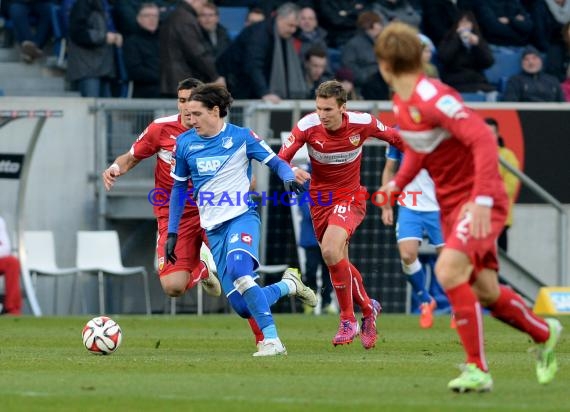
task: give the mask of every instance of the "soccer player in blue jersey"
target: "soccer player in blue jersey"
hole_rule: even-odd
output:
[[[304,303],[315,307],[317,301],[315,293],[303,284],[297,271],[286,271],[281,281],[262,288],[254,280],[254,272],[259,265],[258,256],[260,233],[260,221],[254,203],[247,200],[251,178],[251,160],[255,159],[271,168],[283,180],[287,192],[300,193],[305,189],[295,181],[295,174],[287,163],[277,157],[270,147],[251,130],[224,121],[233,100],[225,87],[212,84],[206,84],[195,89],[191,96],[189,105],[191,129],[177,138],[177,146],[173,155],[171,176],[175,179],[170,202],[168,238],[165,248],[166,259],[177,259],[174,253],[178,227],[186,195],[187,179],[192,179],[194,186],[193,198],[199,209],[201,226],[205,228],[224,291],[235,311],[244,318],[253,317],[263,332],[264,338],[254,356],[271,356],[288,354],[280,339],[269,307],[282,296],[295,295]]]
[[[444,241],[440,225],[439,207],[435,194],[435,189],[433,181],[426,170],[421,170],[414,180],[404,188],[404,193],[408,194],[415,193],[415,196],[406,196],[403,200],[405,204],[399,206],[396,234],[403,272],[407,275],[406,279],[411,286],[413,292],[420,303],[420,328],[431,328],[433,324],[433,312],[436,307],[436,301],[429,293],[426,286],[426,274],[418,258],[419,246],[425,234],[439,253],[444,245]],[[387,184],[394,176],[398,165],[403,160],[402,152],[393,146],[389,146],[386,153],[386,161],[382,176],[382,185]],[[389,201],[382,208],[382,220],[385,225],[393,225],[393,210]],[[431,282],[437,282],[434,275]]]

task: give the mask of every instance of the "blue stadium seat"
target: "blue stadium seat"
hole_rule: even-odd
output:
[[[483,102],[487,101],[486,95],[487,94],[483,93],[471,92],[473,93],[460,93],[462,98],[466,102]]]
[[[219,7],[218,10],[219,12],[220,24],[226,28],[231,40],[235,39],[244,27],[246,18],[249,11],[247,7]]]
[[[508,78],[513,75],[519,74],[521,70],[521,62],[522,48],[511,48],[496,46],[490,46],[495,60],[495,64],[484,72],[488,81],[496,87],[499,92],[504,92],[504,87]]]

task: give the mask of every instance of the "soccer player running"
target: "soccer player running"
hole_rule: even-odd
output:
[[[206,239],[205,234],[199,223],[198,207],[187,204],[184,210],[177,251],[179,258],[175,265],[165,260],[164,247],[167,238],[168,218],[168,201],[173,183],[170,173],[171,154],[176,142],[177,136],[190,128],[188,104],[192,90],[203,82],[193,78],[188,78],[178,83],[178,114],[156,119],[140,134],[128,152],[121,155],[101,174],[106,190],[111,190],[118,177],[125,174],[137,165],[140,161],[155,155],[157,156],[155,171],[155,201],[153,205],[153,211],[157,219],[158,229],[157,248],[158,272],[162,288],[166,294],[172,297],[180,296],[200,282],[205,292],[213,296],[221,296],[220,283],[208,266],[208,257],[204,250],[200,254],[202,244]],[[192,187],[191,180],[186,187],[189,191]]]
[[[466,363],[459,377],[450,381],[447,388],[457,392],[490,391],[493,385],[485,355],[481,306],[488,308],[494,317],[529,335],[537,345],[537,359],[536,372],[539,383],[546,384],[553,380],[557,369],[554,348],[561,335],[562,326],[558,320],[538,318],[525,304],[521,297],[510,288],[499,284],[497,275],[498,265],[496,240],[504,225],[507,213],[508,201],[497,167],[498,158],[495,139],[483,120],[476,113],[464,106],[458,92],[436,80],[426,78],[423,74],[421,61],[422,47],[415,29],[403,23],[391,23],[376,40],[375,49],[381,74],[394,91],[393,104],[400,132],[406,143],[403,164],[394,178],[381,189],[394,193],[407,185],[423,167],[427,170],[434,181],[440,206],[445,245],[438,259],[435,270],[438,280],[446,292],[456,319],[457,330],[466,354]]]
[[[419,248],[425,233],[429,241],[436,249],[438,255],[444,244],[443,236],[441,232],[439,208],[435,194],[435,190],[433,181],[426,170],[422,169],[412,182],[404,188],[404,193],[414,195],[405,197],[405,204],[399,206],[396,233],[402,269],[411,288],[419,303],[420,314],[419,323],[421,328],[431,328],[433,324],[433,312],[437,305],[435,300],[429,293],[426,287],[426,274],[418,258]],[[391,145],[386,151],[386,161],[382,176],[382,185],[387,184],[393,177],[398,165],[402,160],[402,152]],[[394,225],[392,202],[379,200],[382,204],[382,220],[385,225]]]
[[[305,189],[295,181],[295,175],[287,163],[278,158],[268,145],[248,129],[224,122],[233,99],[225,87],[208,83],[194,90],[187,107],[193,129],[179,136],[173,159],[171,176],[175,179],[170,204],[168,235],[165,252],[167,260],[176,262],[177,235],[189,178],[194,182],[193,196],[198,207],[201,226],[205,228],[224,291],[235,311],[241,316],[247,318],[252,316],[263,332],[264,338],[254,356],[287,355],[286,348],[279,339],[270,306],[283,296],[296,295],[303,303],[315,306],[317,302],[316,294],[303,284],[298,271],[286,271],[281,281],[262,288],[254,281],[254,272],[259,265],[258,257],[260,234],[260,220],[254,203],[248,200],[248,196],[251,180],[251,159],[255,159],[271,168],[284,182],[287,191],[299,193]]]
[[[300,119],[279,152],[280,157],[289,162],[300,148],[306,143],[313,170],[311,174],[299,168],[295,170],[297,182],[302,183],[310,179],[311,214],[316,235],[320,245],[322,254],[330,273],[331,279],[340,307],[340,326],[332,341],[334,346],[351,343],[358,334],[365,349],[374,347],[377,339],[376,318],[381,310],[380,304],[366,294],[361,274],[349,260],[348,245],[350,238],[364,218],[366,209],[366,189],[360,185],[360,168],[362,156],[362,146],[369,137],[375,137],[401,148],[402,143],[397,131],[386,126],[369,114],[346,111],[347,94],[340,81],[325,81],[316,89],[316,111]],[[363,315],[361,329],[355,317],[353,302],[359,305]]]

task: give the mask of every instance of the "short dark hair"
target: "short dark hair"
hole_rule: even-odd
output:
[[[313,56],[314,56],[322,58],[328,58],[328,54],[326,49],[323,46],[319,45],[314,45],[306,51],[304,57],[305,61],[311,60],[309,59]]]
[[[177,91],[193,89],[204,84],[203,82],[195,78],[190,77],[180,81],[178,84]]]
[[[347,93],[342,84],[336,80],[331,80],[323,82],[319,85],[316,91],[316,97],[321,98],[328,98],[332,97],[336,98],[338,105],[341,106],[347,102],[348,98]]]
[[[233,101],[233,99],[226,87],[219,85],[209,83],[211,84],[204,84],[194,89],[190,98],[191,101],[199,101],[210,110],[217,106],[218,106],[220,113],[220,117],[222,118],[226,117]]]

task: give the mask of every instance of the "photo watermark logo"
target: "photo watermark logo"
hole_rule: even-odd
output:
[[[264,206],[270,205],[277,206],[288,206],[308,204],[312,206],[330,206],[337,203],[356,201],[369,201],[376,206],[381,207],[386,205],[417,206],[419,196],[423,195],[421,191],[401,191],[388,193],[381,191],[377,191],[370,193],[366,190],[357,190],[359,191],[341,189],[327,192],[318,191],[311,196],[308,191],[298,195],[291,192],[281,192],[277,191],[269,192],[264,191],[230,192],[225,191],[220,193],[205,191],[194,192],[194,188],[189,190],[181,190],[178,197],[179,202],[183,205],[188,201],[192,206],[231,206],[241,206],[255,203]],[[148,199],[151,204],[158,207],[170,205],[171,192],[163,188],[154,188],[148,194]]]

